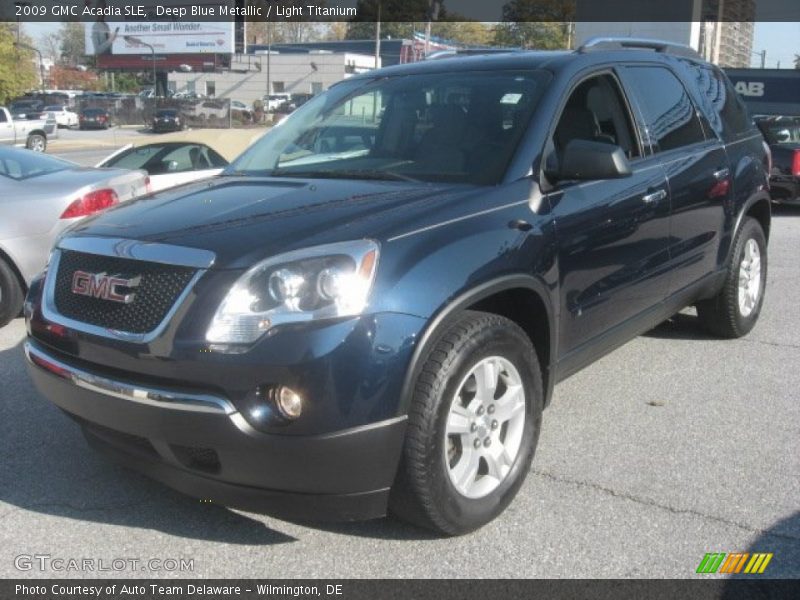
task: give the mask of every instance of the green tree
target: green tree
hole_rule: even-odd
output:
[[[494,32],[492,27],[479,22],[471,21],[459,20],[457,21],[439,21],[432,23],[431,31],[432,35],[448,40],[467,45],[478,45],[482,46],[491,44],[494,39]]]
[[[511,0],[503,6],[503,21],[497,25],[495,32],[495,43],[499,45],[543,49],[554,49],[567,48],[569,41],[569,27],[575,16],[575,0]]]
[[[94,62],[94,57],[90,58],[86,56],[85,45],[84,24],[77,22],[64,22],[59,33],[61,44],[61,54],[65,63],[72,66],[85,65]]]
[[[0,104],[4,104],[13,98],[25,92],[38,87],[38,80],[35,53],[15,47],[14,43],[17,39],[17,25],[10,23],[0,23]],[[31,41],[25,36],[20,36],[20,41],[30,45]]]
[[[429,0],[358,0],[356,7],[358,16],[348,24],[347,39],[370,39],[375,37],[376,21],[378,17],[378,6],[380,3],[381,37],[403,38],[410,37],[414,30],[414,23],[423,20],[428,13],[430,8]],[[442,2],[437,16],[437,20],[446,20],[448,15]]]

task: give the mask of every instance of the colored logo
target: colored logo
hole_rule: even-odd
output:
[[[773,553],[706,553],[696,570],[697,573],[706,574],[722,573],[723,574],[763,574],[773,556]]]

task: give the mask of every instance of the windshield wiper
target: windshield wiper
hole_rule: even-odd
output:
[[[271,176],[280,177],[315,178],[348,179],[403,181],[417,183],[422,181],[400,173],[390,171],[344,170],[336,170],[299,171],[287,169],[275,169],[270,174]]]

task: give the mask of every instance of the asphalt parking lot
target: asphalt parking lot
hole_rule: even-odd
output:
[[[392,520],[315,527],[200,503],[106,461],[87,447],[77,427],[35,392],[25,373],[21,348],[25,333],[21,319],[0,330],[0,553],[0,577],[97,576],[97,572],[18,571],[14,557],[25,553],[65,558],[124,559],[194,559],[194,572],[124,570],[102,576],[291,577],[668,577],[691,577],[706,552],[774,552],[766,576],[800,578],[800,209],[777,209],[770,246],[768,289],[761,320],[749,337],[735,341],[718,341],[700,332],[690,310],[635,340],[558,386],[552,406],[545,412],[544,427],[532,469],[517,499],[501,518],[474,534],[444,541]]]

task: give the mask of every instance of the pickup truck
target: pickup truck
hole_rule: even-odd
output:
[[[47,113],[46,118],[28,119],[19,114],[13,115],[6,107],[0,107],[0,144],[7,145],[23,146],[36,152],[45,152],[47,145],[48,135],[55,135],[57,124],[54,115]]]

